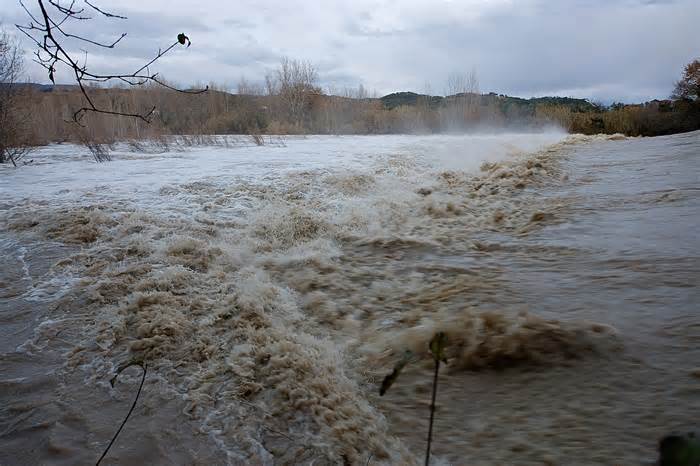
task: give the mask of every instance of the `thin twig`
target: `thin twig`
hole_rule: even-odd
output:
[[[92,4],[87,0],[85,0],[86,5],[87,4],[95,10],[104,15],[111,18],[124,19],[128,19],[124,16],[122,16],[107,12],[104,11]]]
[[[425,466],[429,466],[430,455],[432,438],[434,418],[438,378],[440,363],[440,359],[435,359],[435,369],[433,381],[432,397],[430,409],[429,432],[428,434],[425,463]]]
[[[134,410],[140,395],[146,377],[147,367],[145,363],[137,362],[131,362],[126,365],[121,367],[117,371],[117,373],[111,382],[113,386],[120,373],[127,368],[133,365],[137,365],[142,368],[143,372],[141,381],[136,396],[130,409],[120,426],[112,438],[109,444],[104,451],[100,458],[96,461],[96,466],[99,466],[100,463],[107,454],[112,446]]]

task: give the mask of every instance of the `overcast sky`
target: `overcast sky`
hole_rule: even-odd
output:
[[[234,89],[241,75],[252,81],[259,80],[285,56],[312,61],[319,72],[320,84],[337,88],[363,86],[380,94],[404,90],[444,94],[449,73],[476,70],[482,92],[495,92],[525,97],[551,95],[582,97],[605,102],[618,101],[634,102],[668,97],[685,64],[700,56],[700,0],[325,0],[321,1],[265,0],[222,1],[210,0],[92,0],[97,6],[128,16],[127,20],[99,18],[74,25],[72,30],[103,41],[123,31],[129,34],[115,50],[88,49],[88,65],[107,72],[136,68],[161,47],[169,45],[180,31],[192,38],[192,48],[175,50],[152,69],[179,83],[216,82]],[[17,0],[0,0],[0,19],[7,25],[28,21]],[[27,67],[33,81],[47,82],[46,72],[30,62]],[[56,82],[70,82],[69,74],[59,71]],[[32,8],[36,1],[24,0]],[[28,41],[23,44],[31,51]]]

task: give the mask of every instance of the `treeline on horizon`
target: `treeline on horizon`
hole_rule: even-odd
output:
[[[133,118],[88,112],[78,125],[73,120],[73,113],[84,105],[84,97],[76,86],[23,85],[22,98],[24,109],[30,117],[28,140],[36,145],[66,141],[109,143],[119,140],[156,138],[164,135],[181,134],[409,134],[499,130],[537,131],[554,125],[573,133],[621,133],[632,136],[656,136],[700,129],[700,101],[691,99],[657,100],[637,105],[615,104],[606,108],[583,99],[552,97],[525,99],[492,93],[480,94],[475,74],[450,76],[448,82],[449,95],[445,97],[403,92],[371,98],[363,87],[338,93],[325,92],[318,86],[316,72],[308,62],[283,60],[278,70],[266,76],[265,85],[253,85],[243,79],[235,94],[212,85],[206,93],[193,95],[157,86],[126,88],[89,88],[87,92],[100,108],[119,113],[144,113],[156,107],[150,123]]]

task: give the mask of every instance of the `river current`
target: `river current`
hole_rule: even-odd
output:
[[[697,430],[700,411],[700,156],[700,132],[657,138],[549,134],[289,138],[285,143],[258,147],[236,139],[211,147],[166,152],[117,149],[113,163],[95,164],[77,146],[57,145],[38,150],[31,165],[0,171],[0,465],[94,464],[131,405],[141,379],[141,366],[128,367],[110,384],[119,367],[135,361],[148,368],[136,409],[102,464],[420,464],[424,453],[432,377],[428,343],[438,330],[447,334],[447,363],[440,374],[433,448],[434,464],[653,465],[659,438],[669,433]],[[407,353],[412,358],[386,395],[379,397],[379,383]]]

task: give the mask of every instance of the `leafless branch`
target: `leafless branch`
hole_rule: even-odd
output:
[[[95,10],[107,17],[121,19],[127,19],[126,17],[106,12],[102,10],[88,1],[86,0],[85,1],[85,3]]]
[[[83,65],[68,49],[66,42],[71,39],[81,41],[101,48],[112,49],[126,37],[125,32],[110,43],[103,43],[81,35],[68,32],[63,25],[70,21],[83,21],[93,19],[84,15],[86,9],[76,7],[76,0],[72,0],[68,6],[61,5],[60,0],[36,0],[39,13],[33,12],[20,0],[18,1],[30,19],[29,24],[15,26],[37,46],[34,61],[47,70],[49,79],[55,84],[58,63],[67,66],[72,72],[74,78],[87,104],[73,113],[73,120],[79,123],[85,114],[91,112],[137,118],[149,123],[155,112],[155,107],[140,113],[127,113],[109,110],[98,106],[90,96],[84,83],[93,82],[107,83],[113,81],[123,82],[131,86],[138,86],[151,82],[174,91],[191,94],[199,94],[207,91],[208,87],[201,90],[185,90],[168,85],[159,78],[157,73],[151,75],[148,68],[178,45],[191,46],[190,39],[183,33],[178,34],[176,41],[164,49],[159,49],[155,56],[134,72],[119,74],[103,74],[94,72],[87,67],[87,51]],[[90,9],[110,19],[127,19],[126,17],[104,10],[87,0],[82,0]]]

